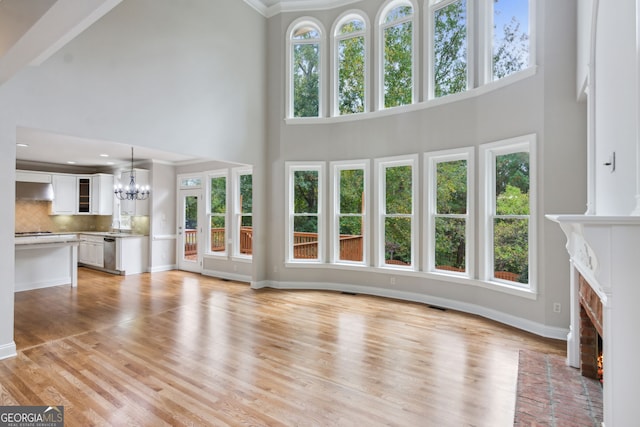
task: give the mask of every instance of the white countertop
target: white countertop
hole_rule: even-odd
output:
[[[29,235],[23,236],[15,236],[15,244],[18,245],[49,244],[56,243],[72,243],[79,242],[78,235],[74,233],[57,234],[52,233],[52,234]]]

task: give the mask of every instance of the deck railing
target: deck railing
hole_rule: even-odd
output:
[[[224,228],[213,228],[211,231],[211,252],[221,252],[225,250],[225,232]],[[240,230],[240,254],[252,254],[252,227],[242,227]],[[185,256],[193,255],[197,254],[197,229],[187,229],[185,232]]]

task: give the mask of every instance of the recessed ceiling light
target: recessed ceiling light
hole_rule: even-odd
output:
[[[27,147],[30,145],[23,143],[17,143],[16,145],[19,147]]]
[[[108,161],[110,162],[106,162],[107,165],[114,165],[114,162]]]
[[[100,157],[109,157],[109,155],[107,154],[100,154]]]
[[[67,161],[67,164],[76,164],[76,162],[74,161]]]

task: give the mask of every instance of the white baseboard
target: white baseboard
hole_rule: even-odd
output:
[[[203,270],[201,274],[206,276],[215,277],[228,280],[235,281],[251,283],[253,278],[249,275],[242,275],[240,274],[221,271],[211,270]]]
[[[150,267],[148,270],[149,273],[160,272],[165,271],[169,271],[177,269],[176,265],[174,264],[172,265],[166,265]]]
[[[251,289],[270,287],[277,289],[288,289],[325,290],[365,294],[417,302],[477,315],[544,337],[566,341],[569,330],[565,328],[553,327],[482,306],[450,299],[410,292],[358,285],[315,282],[290,282],[260,281],[251,283]]]
[[[0,360],[12,357],[14,357],[17,355],[17,351],[16,346],[14,341],[11,342],[7,344],[1,345],[0,346]]]

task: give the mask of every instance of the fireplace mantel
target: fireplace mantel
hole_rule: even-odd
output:
[[[604,380],[603,390],[604,410],[604,426],[626,425],[629,420],[637,421],[637,403],[630,396],[637,396],[637,386],[640,382],[640,365],[636,362],[640,351],[640,334],[636,330],[640,325],[640,216],[555,215],[546,215],[548,219],[559,224],[567,239],[567,248],[570,258],[570,290],[571,296],[570,330],[567,340],[567,364],[579,367],[579,318],[578,273],[582,275],[601,299],[603,306],[603,330]]]

